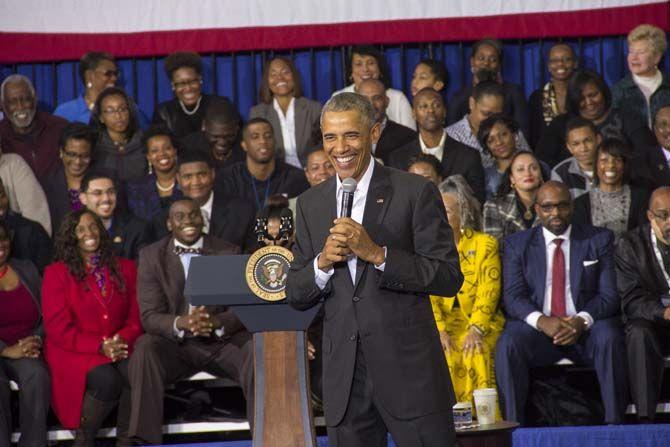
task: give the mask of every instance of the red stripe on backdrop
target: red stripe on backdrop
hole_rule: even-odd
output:
[[[666,30],[670,29],[670,1],[637,6],[564,12],[554,12],[481,17],[384,21],[336,24],[325,24],[265,27],[190,30],[116,34],[0,33],[0,62],[9,63],[68,60],[78,59],[83,54],[94,49],[108,51],[119,57],[135,57],[161,55],[185,49],[201,52],[226,52],[268,49],[280,50],[294,48],[333,46],[361,43],[374,43],[393,44],[400,43],[474,40],[488,36],[506,39],[552,37],[582,37],[625,34],[638,24],[652,23]]]

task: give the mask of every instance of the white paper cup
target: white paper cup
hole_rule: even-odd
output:
[[[478,422],[482,425],[487,425],[495,423],[497,403],[497,390],[494,388],[485,388],[481,389],[476,389],[473,393]]]
[[[453,413],[454,425],[456,429],[471,425],[472,423],[472,404],[469,402],[459,402],[453,406]]]

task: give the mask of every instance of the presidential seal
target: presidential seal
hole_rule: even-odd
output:
[[[293,260],[293,255],[288,249],[278,246],[268,246],[258,250],[252,254],[247,263],[245,275],[248,286],[255,295],[264,300],[273,302],[283,300],[286,296],[286,282],[291,261]]]

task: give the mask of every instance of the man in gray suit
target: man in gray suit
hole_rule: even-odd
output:
[[[371,146],[379,140],[380,126],[374,120],[374,110],[365,98],[354,93],[344,93],[332,97],[324,107],[321,120],[324,148],[338,175],[300,195],[297,206],[297,237],[293,252],[295,257],[288,279],[288,297],[294,307],[304,309],[325,301],[323,348],[323,376],[324,409],[330,445],[338,447],[386,446],[389,431],[398,446],[448,446],[454,443],[452,412],[454,395],[428,295],[455,296],[463,281],[453,237],[438,190],[424,178],[388,168],[372,161]],[[342,179],[357,179],[351,217],[338,217],[338,206],[342,193]]]

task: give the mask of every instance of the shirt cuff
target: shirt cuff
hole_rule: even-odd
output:
[[[176,337],[180,339],[183,339],[185,334],[185,331],[183,330],[179,330],[177,327],[177,319],[180,317],[176,317],[173,323],[173,332]]]
[[[583,311],[578,313],[575,315],[580,317],[585,321],[587,330],[591,328],[594,323],[594,319],[592,317],[588,312]]]
[[[323,290],[334,273],[334,268],[332,267],[326,272],[322,271],[318,266],[318,259],[321,254],[320,252],[314,259],[313,263],[315,275],[315,282],[317,286],[320,290]]]
[[[221,328],[217,329],[214,330],[215,335],[219,338],[222,338],[225,334],[225,328],[222,326]]]
[[[383,247],[382,247],[384,251],[384,262],[378,266],[376,264],[375,267],[376,269],[382,272],[384,272],[385,268],[385,265],[387,257],[387,247],[385,246]]]
[[[539,330],[537,326],[538,319],[544,315],[544,314],[538,311],[533,311],[535,312],[531,312],[525,319],[525,322],[534,328],[534,329]]]

